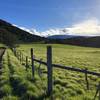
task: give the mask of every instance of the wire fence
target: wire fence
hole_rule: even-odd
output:
[[[49,97],[52,93],[53,89],[53,68],[55,68],[67,70],[76,72],[83,73],[85,78],[86,83],[86,87],[88,91],[89,89],[89,84],[88,75],[97,76],[97,78],[100,78],[100,73],[95,72],[91,71],[90,72],[87,68],[83,69],[75,68],[69,66],[65,66],[57,64],[53,64],[52,61],[52,48],[51,46],[47,46],[47,62],[42,61],[42,59],[38,60],[40,59],[36,59],[34,55],[35,55],[32,47],[30,51],[31,59],[32,76],[33,80],[35,76],[35,67],[34,63],[37,62],[39,63],[39,68],[42,64],[46,66],[47,66],[47,94]],[[21,62],[23,62],[24,58],[23,52],[19,51],[14,48],[13,50],[12,48],[12,50],[14,54],[19,60]],[[95,100],[98,94],[98,100],[100,100],[100,82],[99,82],[97,87],[96,92],[94,96],[93,100]],[[25,61],[26,65],[25,63],[26,71],[28,68],[28,61],[29,57],[27,56],[25,57]]]

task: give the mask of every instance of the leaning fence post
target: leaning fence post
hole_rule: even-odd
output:
[[[16,57],[16,51],[15,49],[14,54]]]
[[[26,56],[26,70],[27,72],[28,64],[28,56]]]
[[[19,59],[19,50],[17,53],[18,57],[18,61]]]
[[[21,51],[19,51],[20,55],[20,63],[22,61],[21,56]]]
[[[34,59],[33,48],[31,48],[31,60],[32,72],[33,80],[34,78]]]
[[[16,48],[14,48],[12,49],[15,56],[16,56]]]
[[[98,96],[98,100],[100,100],[100,81],[97,87],[96,93],[93,100],[96,100],[97,94]]]
[[[87,72],[87,70],[89,69],[85,68],[85,77],[87,90],[89,90],[89,85]]]
[[[47,95],[50,96],[52,92],[52,50],[51,46],[47,46],[47,75],[48,73],[47,78],[48,78],[47,82],[48,88],[47,86],[48,91],[47,89]]]
[[[98,85],[99,91],[98,89],[99,95],[99,100],[100,100],[100,81],[99,83],[99,87]]]
[[[23,53],[21,51],[21,59],[23,65]]]
[[[19,52],[17,50],[17,58],[19,61]]]

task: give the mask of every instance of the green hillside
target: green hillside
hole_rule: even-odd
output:
[[[15,26],[14,26],[11,24],[5,21],[0,19],[0,42],[5,42],[3,43],[7,42],[5,43],[11,43],[12,41],[15,42],[17,41],[17,43],[22,43],[20,42],[24,43],[27,42],[25,43],[32,42],[38,42],[43,40],[44,38],[34,35],[31,34]],[[7,41],[8,40],[10,41]]]
[[[76,45],[80,46],[93,47],[99,47],[100,49],[100,36],[88,37],[83,37],[85,36],[81,37],[83,36],[77,36],[79,37],[75,37],[64,39],[49,39],[45,42],[50,43],[56,43],[65,44]]]
[[[47,71],[46,66],[42,65],[41,67],[43,71],[41,75],[38,74],[38,68],[39,64],[37,63],[35,63],[35,79],[33,82],[32,77],[32,76],[30,60],[30,48],[33,48],[34,50],[35,57],[39,59],[43,57],[43,61],[46,61],[46,46],[48,45],[42,44],[29,44],[27,45],[22,45],[16,50],[21,50],[23,53],[24,57],[24,61],[20,63],[19,61],[14,55],[10,49],[7,49],[7,50],[3,58],[3,72],[5,73],[2,73],[1,77],[0,86],[3,88],[0,88],[0,93],[2,93],[3,97],[2,96],[3,100],[9,100],[7,99],[14,100],[20,100],[18,99],[25,100],[51,100],[50,97],[46,97],[45,95],[47,87],[47,77],[46,73]],[[52,98],[55,100],[93,100],[96,90],[96,86],[100,80],[98,77],[93,76],[89,75],[88,78],[89,82],[90,90],[87,90],[86,87],[86,82],[84,78],[84,74],[79,73],[75,72],[67,71],[68,70],[57,69],[53,68],[53,93]],[[53,63],[61,64],[63,65],[70,66],[83,69],[88,68],[88,70],[100,73],[100,49],[96,48],[80,47],[76,46],[64,45],[54,44],[52,45],[53,49]],[[29,59],[29,69],[26,71],[25,65],[26,57],[27,55]]]

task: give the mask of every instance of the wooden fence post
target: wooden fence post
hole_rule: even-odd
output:
[[[19,52],[17,50],[17,57],[19,61]]]
[[[20,55],[20,63],[22,60],[21,58],[22,54],[21,56],[21,51],[19,51]]]
[[[100,81],[97,87],[96,93],[93,100],[96,100],[97,94],[98,96],[98,100],[100,100]]]
[[[28,56],[26,56],[26,71],[28,67]]]
[[[48,78],[47,82],[48,88],[47,86],[48,91],[47,89],[47,94],[49,97],[52,93],[52,89],[53,91],[52,87],[53,83],[52,85],[52,50],[51,46],[47,46],[47,75],[48,73],[47,78]]]
[[[87,90],[89,90],[89,85],[87,72],[87,70],[89,69],[85,68],[85,77]]]
[[[17,53],[18,57],[18,61],[19,59],[19,50]]]
[[[14,48],[14,51],[16,57],[16,48]]]
[[[16,56],[18,60],[18,52],[16,50]]]
[[[23,56],[23,52],[21,55],[22,63],[23,65],[23,59],[24,61]]]
[[[16,56],[16,48],[14,48],[12,49],[15,56]]]
[[[100,81],[99,83],[99,87],[98,85],[99,91],[98,89],[99,94],[99,98],[98,99],[100,100]]]
[[[35,75],[34,71],[35,73],[34,64],[34,57],[33,48],[31,48],[31,60],[32,72],[33,80],[34,78],[34,73]]]

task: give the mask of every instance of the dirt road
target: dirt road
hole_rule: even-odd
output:
[[[5,51],[5,48],[4,47],[0,47],[0,70],[2,66],[1,60],[2,62],[2,57]]]

